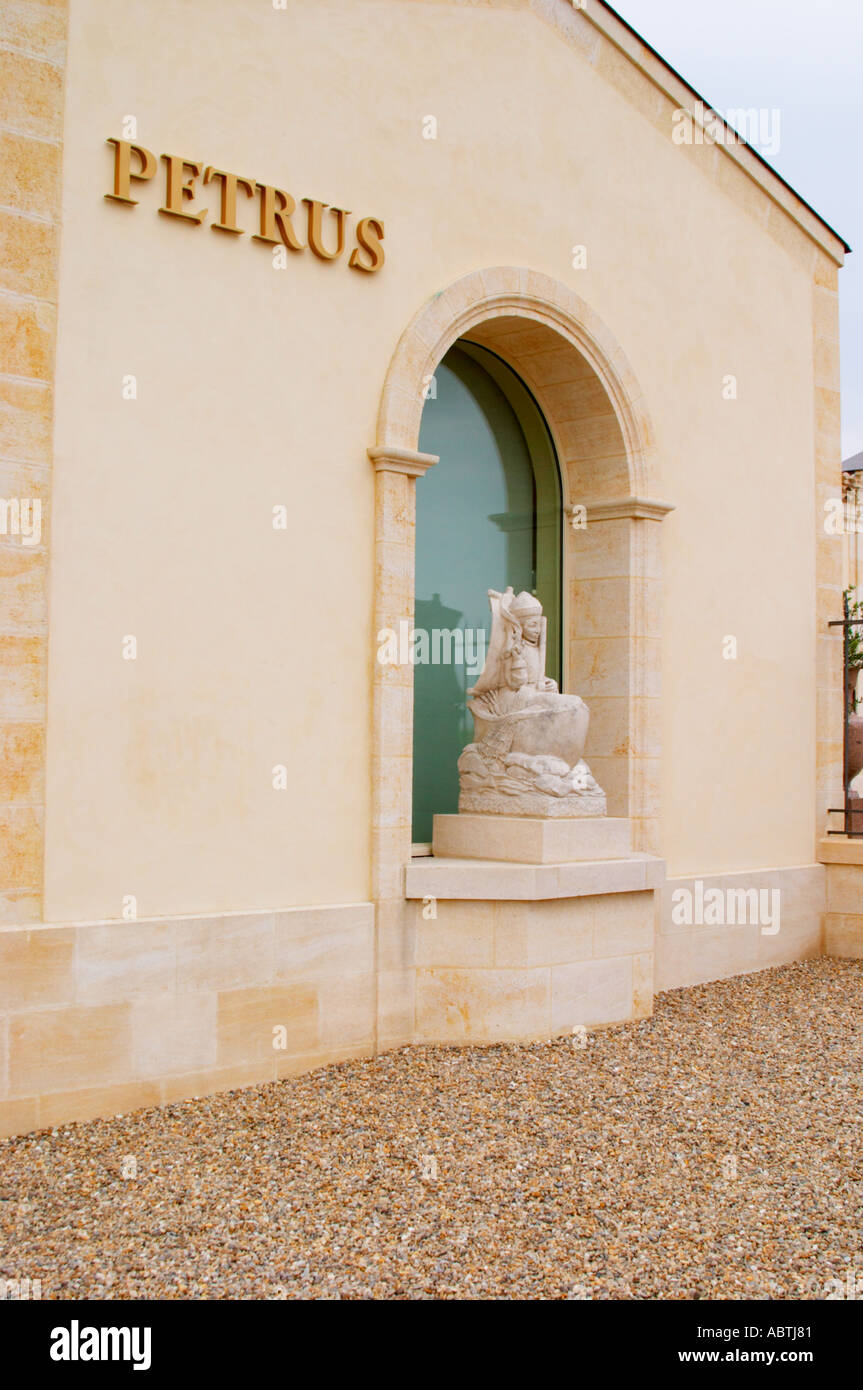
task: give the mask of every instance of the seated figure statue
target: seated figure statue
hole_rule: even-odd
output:
[[[582,758],[589,722],[589,711],[580,696],[559,694],[556,682],[546,676],[546,622],[539,600],[525,591],[516,596],[510,586],[504,593],[488,590],[492,613],[492,631],[486,662],[477,684],[468,693],[468,706],[473,716],[475,737],[459,757],[460,790],[459,811],[497,814],[560,817],[606,814],[606,798]]]

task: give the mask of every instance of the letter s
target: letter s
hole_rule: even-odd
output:
[[[349,267],[373,274],[384,264],[385,257],[381,242],[384,237],[384,226],[380,220],[373,218],[363,218],[357,223],[356,236],[358,247],[353,250],[349,259]],[[370,265],[360,260],[360,248],[368,253],[371,259]]]

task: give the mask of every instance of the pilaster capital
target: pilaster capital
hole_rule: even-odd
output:
[[[675,509],[674,504],[655,499],[648,499],[635,496],[630,496],[611,500],[576,502],[575,506],[584,507],[587,521],[599,521],[625,518],[661,520],[671,511]],[[573,504],[565,508],[568,515],[573,514]]]
[[[421,478],[430,467],[439,462],[439,456],[388,446],[375,446],[367,450],[368,456],[377,472],[393,472]]]

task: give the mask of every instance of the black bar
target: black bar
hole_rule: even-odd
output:
[[[369,1328],[368,1317],[412,1318],[405,1301],[395,1300],[396,1308],[358,1311],[358,1305],[376,1300],[308,1301],[296,1314],[282,1301],[36,1302],[6,1303],[2,1309],[7,1347],[14,1343],[17,1363],[26,1381],[65,1384],[71,1378],[113,1384],[118,1377],[155,1375],[161,1385],[183,1373],[227,1379],[238,1375],[242,1384],[271,1373],[286,1379],[289,1366],[299,1367],[300,1348],[327,1333],[325,1382],[331,1383],[340,1368],[357,1373],[359,1337]],[[856,1363],[859,1350],[859,1309],[848,1305],[860,1297],[855,1288],[849,1293],[836,1277],[826,1293],[819,1287],[812,1299],[702,1301],[554,1300],[557,1306],[537,1312],[520,1301],[445,1300],[432,1317],[437,1338],[442,1334],[441,1318],[468,1316],[460,1358],[463,1366],[480,1319],[502,1317],[497,1337],[476,1343],[486,1379],[496,1356],[511,1356],[512,1319],[541,1317],[544,1333],[559,1333],[559,1355],[572,1352],[572,1335],[595,1347],[597,1359],[617,1380],[622,1372],[662,1374],[668,1368],[684,1366],[757,1364],[774,1370],[801,1364],[821,1382]],[[348,1339],[343,1320],[362,1319]],[[118,1336],[102,1341],[101,1328],[117,1330]]]

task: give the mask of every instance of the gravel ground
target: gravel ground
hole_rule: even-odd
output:
[[[824,1298],[826,1281],[858,1271],[863,1295],[863,1031],[863,962],[822,959],[658,996],[653,1019],[554,1043],[463,1048],[416,1047],[367,1061],[338,1064],[301,1078],[0,1142],[0,1275],[42,1279],[42,1298]]]

